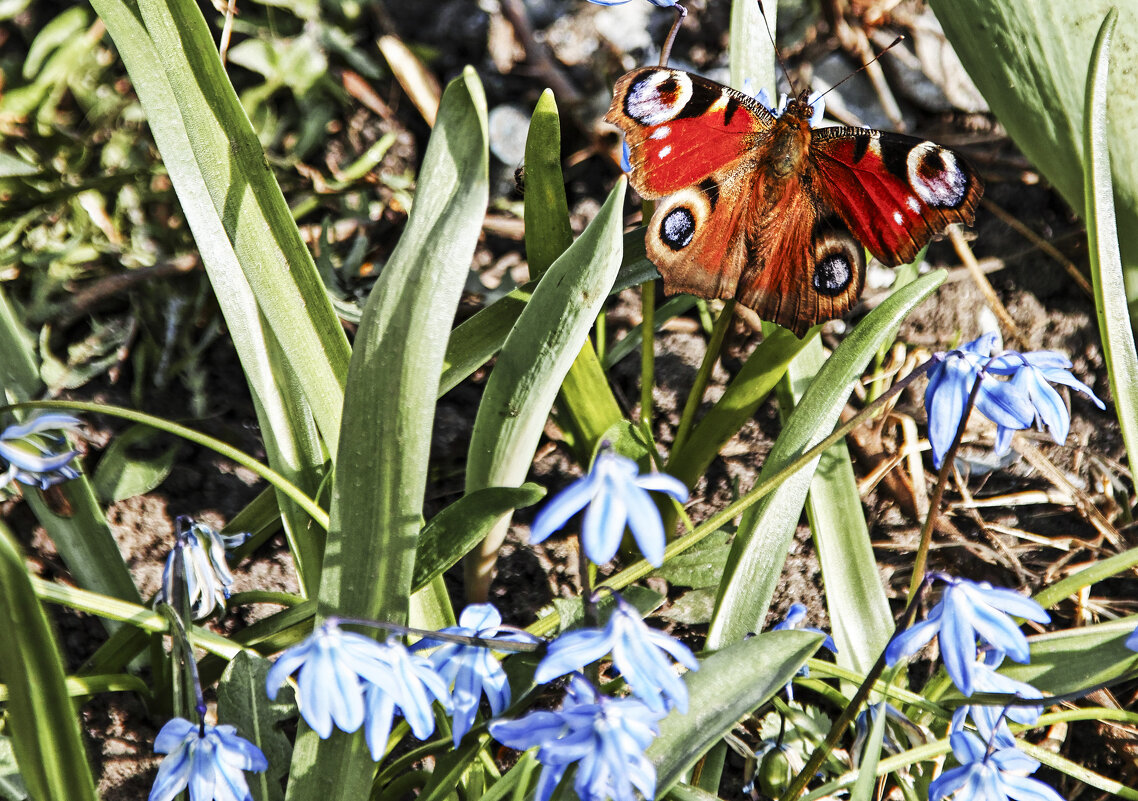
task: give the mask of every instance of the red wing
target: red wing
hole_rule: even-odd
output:
[[[912,261],[923,246],[953,223],[971,224],[984,186],[973,168],[956,154],[933,143],[906,136],[856,128],[825,128],[814,131],[811,151],[819,179],[815,188],[825,202],[832,206],[855,236],[883,263],[892,266]]]
[[[643,68],[628,73],[617,82],[612,103],[605,120],[624,129],[633,168],[631,180],[633,186],[644,198],[655,199],[701,183],[748,153],[754,145],[755,136],[770,128],[775,118],[752,98],[709,80],[675,70],[663,68]]]

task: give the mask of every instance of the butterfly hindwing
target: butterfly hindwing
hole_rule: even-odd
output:
[[[754,136],[770,127],[775,120],[770,113],[750,97],[708,80],[681,71],[664,68],[642,68],[626,74],[617,83],[612,104],[605,119],[624,129],[632,166],[632,186],[646,199],[655,199],[698,184],[746,155],[752,146]]]
[[[772,182],[763,168],[745,163],[738,169],[724,171],[661,201],[647,228],[646,240],[648,257],[659,267],[667,294],[686,292],[708,298],[735,298],[765,319],[787,327],[801,337],[815,322],[841,316],[854,304],[864,284],[865,266],[864,251],[842,221],[812,191],[794,182]]]
[[[748,211],[754,172],[737,168],[706,178],[697,185],[680,190],[659,203],[648,225],[646,236],[647,255],[660,271],[667,294],[685,292],[707,298],[733,298],[752,256],[741,228]]]
[[[837,216],[806,188],[799,186],[786,193],[781,200],[755,216],[747,236],[750,264],[744,273],[736,294],[739,302],[755,311],[762,319],[778,323],[802,337],[816,322],[842,317],[856,301],[865,284],[865,251]]]
[[[819,187],[827,202],[833,206],[857,238],[883,263],[892,266],[912,261],[923,246],[953,223],[971,224],[983,187],[973,168],[953,152],[934,143],[907,136],[857,128],[824,128],[813,133],[813,163],[821,179]]]

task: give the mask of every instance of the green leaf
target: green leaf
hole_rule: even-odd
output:
[[[20,775],[11,738],[0,734],[0,799],[7,801],[25,801],[30,798],[25,783]]]
[[[330,451],[335,452],[349,355],[346,338],[257,138],[219,59],[217,46],[197,4],[191,0],[139,0],[136,10],[120,0],[97,0],[93,4],[106,23],[138,93],[231,332],[236,340],[247,375],[259,360],[255,346],[263,352],[262,317],[280,347],[281,362],[295,379],[288,388],[301,392]],[[261,353],[257,371],[272,370]],[[249,326],[255,335],[243,344],[244,326]],[[269,391],[261,381],[254,389]]]
[[[646,755],[657,767],[657,795],[672,787],[705,752],[744,718],[782,688],[820,645],[822,637],[816,633],[797,631],[780,631],[764,633],[718,651],[702,661],[698,672],[690,672],[684,677],[689,689],[689,707],[686,715],[673,710],[661,723],[660,734],[647,750]]]
[[[1107,101],[1111,38],[1119,15],[1112,9],[1103,22],[1092,54],[1091,66],[1087,76],[1084,142],[1085,161],[1084,186],[1090,265],[1097,317],[1112,394],[1127,451],[1132,461],[1138,457],[1138,361],[1131,321],[1125,300],[1127,296],[1115,216],[1115,198],[1111,178],[1111,156],[1108,148]]]
[[[540,97],[531,119],[525,150],[525,181],[524,212],[526,256],[533,279],[539,279],[573,241],[561,164],[561,142],[558,110],[552,90],[546,89]]]
[[[525,198],[525,237],[527,258],[533,277],[539,279],[573,242],[561,163],[561,139],[557,107],[552,91],[547,89],[540,97],[532,117],[526,143],[525,162],[526,189]],[[576,359],[565,377],[558,396],[558,420],[567,431],[579,458],[586,459],[606,429],[622,417],[592,343],[586,338]]]
[[[875,713],[872,717],[873,724],[868,737],[865,741],[858,765],[858,777],[850,793],[850,801],[873,801],[876,782],[876,773],[881,754],[887,719],[886,700],[876,704]]]
[[[708,647],[715,648],[736,641],[762,627],[818,461],[796,473],[743,515],[732,550],[708,638]],[[889,297],[857,326],[827,360],[793,412],[767,458],[758,481],[774,474],[831,433],[848,396],[881,343],[894,335],[902,320],[944,280],[945,272],[938,271],[922,277]]]
[[[863,674],[867,674],[893,634],[892,614],[879,574],[848,448],[844,441],[832,445],[821,457],[807,496],[806,510],[822,572],[832,633],[837,649],[838,664]],[[803,392],[826,361],[820,342],[816,340],[791,363],[779,392],[780,412],[786,417],[801,398]],[[894,337],[882,339],[882,345],[892,344]]]
[[[266,677],[272,663],[268,660],[242,651],[230,662],[223,675],[217,689],[218,721],[236,726],[239,734],[254,743],[267,757],[269,768],[265,772],[245,774],[255,801],[276,801],[284,797],[281,781],[285,776],[292,750],[289,740],[278,726],[295,715],[294,694],[291,686],[286,684],[280,688],[276,700],[270,700],[266,693]]]
[[[317,431],[333,453],[338,438],[349,347],[314,265],[267,164],[259,142],[218,59],[217,49],[198,7],[188,0],[131,0],[95,0],[92,4],[103,20],[126,67],[200,253],[251,391],[271,465],[310,496],[316,492],[325,456]],[[308,530],[304,515],[282,495],[278,496],[301,585],[310,593],[317,585],[322,543],[320,535]]]
[[[1074,595],[1084,588],[1128,570],[1138,564],[1138,548],[1133,548],[1105,559],[1099,559],[1086,567],[1045,588],[1035,595],[1034,599],[1046,609],[1054,606],[1064,599]]]
[[[19,177],[26,177],[38,174],[40,169],[20,158],[6,153],[0,152],[0,179]]]
[[[1123,676],[1132,675],[1138,668],[1138,654],[1126,647],[1125,642],[1138,626],[1138,616],[1130,616],[1105,623],[1053,632],[1029,638],[1031,653],[1031,663],[1022,665],[1006,661],[999,671],[1015,679],[1032,684],[1046,694],[1060,694],[1080,691],[1086,688],[1110,683]]]
[[[454,329],[447,350],[444,372],[440,382],[440,394],[450,390],[484,364],[499,350],[531,296],[536,284],[534,280],[514,290],[480,311]],[[659,277],[655,267],[648,259],[645,251],[644,232],[641,227],[624,235],[623,258],[615,283],[607,292],[611,295]]]
[[[404,622],[408,616],[417,540],[426,485],[433,418],[443,360],[455,312],[480,232],[488,200],[488,161],[485,95],[475,72],[469,68],[445,90],[421,169],[415,203],[402,236],[370,294],[355,341],[343,413],[344,434],[336,461],[336,480],[319,594],[320,613]],[[349,736],[338,732],[325,741],[303,726],[294,751],[288,798],[355,799],[367,796],[373,767],[361,731]]]
[[[666,798],[672,801],[721,801],[720,797],[715,793],[706,791],[694,786],[680,782],[673,786],[668,792]]]
[[[180,447],[179,443],[166,440],[166,447],[153,456],[141,457],[132,455],[131,448],[145,447],[151,442],[165,438],[148,426],[136,425],[116,436],[104,453],[92,481],[93,488],[102,503],[109,504],[148,492],[161,484],[169,474]]]
[[[467,493],[489,486],[516,486],[525,478],[557,392],[579,351],[616,276],[622,253],[622,215],[626,181],[620,180],[593,221],[571,247],[550,267],[509,335],[487,384],[476,418],[470,446],[466,480]],[[466,562],[466,586],[471,598],[485,597],[494,560],[508,527],[508,516],[503,516],[479,549]]]
[[[776,26],[778,0],[768,0],[761,4],[751,0],[732,0],[729,42],[730,66],[730,82],[732,87],[742,90],[744,80],[749,79],[756,91],[761,87],[773,92],[776,88],[776,55],[772,39]]]
[[[417,591],[455,564],[483,539],[495,521],[505,513],[535,504],[546,495],[546,490],[539,485],[527,482],[518,488],[491,487],[463,496],[433,517],[421,531],[417,546],[412,589]]]
[[[1138,17],[1132,4],[1106,0],[1082,0],[1076,3],[1040,3],[1035,0],[932,0],[931,5],[956,53],[1013,141],[1075,210],[1082,211],[1088,206],[1083,174],[1092,157],[1084,139],[1088,66],[1101,23],[1113,6],[1122,9],[1118,33],[1127,65],[1138,46]],[[1116,69],[1101,102],[1095,107],[1097,113],[1109,116],[1104,144],[1109,140],[1122,260],[1127,277],[1128,297],[1132,302],[1138,293],[1138,141],[1133,134],[1138,125],[1138,86],[1127,69]]]
[[[719,531],[712,534],[695,546],[668,560],[655,572],[667,580],[669,585],[695,588],[716,587],[722,577],[731,547],[731,535],[725,531]]]
[[[48,622],[25,569],[23,557],[6,526],[0,523],[0,627],[5,633],[5,646],[0,649],[0,679],[8,686],[7,723],[13,737],[12,743],[21,774],[33,797],[40,801],[97,801],[94,782],[87,760],[77,716],[67,692],[62,657]]]

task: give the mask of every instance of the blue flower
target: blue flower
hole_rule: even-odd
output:
[[[615,668],[624,676],[633,693],[654,712],[662,713],[675,706],[681,712],[687,711],[688,697],[686,684],[673,669],[667,654],[691,670],[699,670],[698,661],[687,646],[669,636],[646,625],[635,608],[614,593],[617,605],[604,629],[578,629],[563,634],[552,643],[534,675],[535,683],[545,683],[579,669],[611,652]]]
[[[499,715],[509,706],[511,694],[506,675],[501,665],[488,648],[475,645],[446,642],[429,655],[430,662],[448,686],[453,685],[453,739],[455,748],[472,726],[482,695],[486,695],[493,715]],[[500,613],[490,604],[473,604],[463,609],[458,625],[441,629],[443,633],[490,639],[502,639],[520,642],[532,642],[532,638],[519,632],[502,629]],[[429,646],[434,642],[426,636],[417,646]]]
[[[953,351],[935,354],[936,365],[930,373],[925,402],[929,421],[929,436],[935,466],[939,467],[944,454],[952,442],[977,376],[981,376],[981,386],[975,406],[998,426],[995,447],[998,454],[1007,453],[1013,431],[1027,428],[1037,422],[1050,433],[1055,442],[1062,444],[1066,439],[1070,423],[1069,413],[1061,397],[1050,383],[1063,384],[1085,394],[1102,409],[1106,407],[1089,387],[1071,374],[1072,363],[1063,355],[1050,351],[1035,351],[1024,353],[1008,351],[992,356],[998,335],[991,332]],[[993,376],[1010,376],[1010,380],[998,381]]]
[[[277,692],[288,676],[299,669],[297,698],[301,714],[310,727],[322,738],[330,737],[333,725],[346,732],[355,732],[365,720],[364,682],[383,684],[391,682],[391,670],[383,660],[381,646],[373,639],[340,629],[335,619],[329,618],[316,628],[308,638],[283,652],[266,675],[266,690],[270,699],[275,699]]]
[[[812,632],[825,635],[820,647],[827,649],[833,654],[837,654],[837,648],[831,636],[818,628],[800,625],[806,620],[807,608],[799,602],[793,602],[782,621],[772,627],[771,631],[784,630],[799,630]],[[788,681],[786,688],[788,699],[793,701],[793,683]],[[804,677],[809,676],[809,668],[804,664],[796,674]]]
[[[168,755],[162,760],[148,801],[171,801],[188,787],[190,801],[253,801],[243,771],[264,771],[269,766],[266,757],[254,744],[237,735],[233,725],[212,726],[205,724],[198,725],[182,718],[174,718],[165,724],[156,737],[154,751]]]
[[[933,359],[936,363],[930,372],[925,398],[930,442],[934,466],[940,467],[945,453],[951,445],[966,409],[969,398],[978,376],[981,382],[975,405],[979,411],[999,426],[1008,429],[1022,429],[1030,427],[1035,418],[1035,408],[1022,388],[1011,382],[997,380],[985,369],[998,338],[996,332],[991,332],[955,350],[934,354]]]
[[[994,649],[1020,663],[1030,661],[1029,645],[1011,615],[1042,623],[1050,622],[1049,616],[1036,601],[1004,588],[995,588],[985,582],[974,582],[941,574],[935,576],[947,584],[940,602],[934,606],[927,619],[896,635],[886,648],[887,664],[891,666],[914,654],[937,635],[943,661],[950,677],[965,696],[973,694],[977,654],[976,637],[981,637]]]
[[[384,755],[396,711],[400,711],[410,725],[413,735],[420,740],[428,738],[435,731],[435,719],[432,707],[432,698],[440,702],[449,714],[453,708],[447,683],[427,658],[412,654],[396,637],[389,637],[385,643],[379,645],[377,657],[389,670],[389,678],[381,682],[367,681],[365,692],[366,717],[365,728],[366,739],[373,759],[379,761]]]
[[[180,516],[175,520],[176,542],[165,563],[161,588],[155,597],[155,603],[175,603],[177,586],[181,585],[190,603],[193,619],[198,620],[209,616],[216,606],[224,607],[234,580],[226,562],[225,549],[236,547],[252,536],[246,532],[233,535],[223,535],[207,526],[196,522],[186,516]]]
[[[655,768],[643,753],[658,733],[657,722],[660,716],[641,701],[633,698],[613,698],[601,695],[578,673],[572,677],[562,709],[556,712],[536,711],[516,720],[495,720],[490,725],[490,733],[500,742],[519,751],[538,746],[537,761],[544,766],[534,795],[535,801],[547,801],[570,764],[579,762],[573,786],[580,801],[635,801],[635,789],[648,799],[655,798],[656,779]]]
[[[981,739],[971,732],[955,732],[950,737],[953,753],[961,766],[945,771],[929,785],[929,801],[938,801],[963,789],[960,797],[969,801],[1063,801],[1062,797],[1044,782],[1030,777],[1041,764],[1013,747],[999,747],[989,750]]]
[[[1011,375],[1008,385],[1013,385],[1029,399],[1035,410],[1035,418],[1041,426],[1047,430],[1057,444],[1064,444],[1069,430],[1070,416],[1062,398],[1050,383],[1063,384],[1085,394],[1101,409],[1105,409],[1105,404],[1096,396],[1091,388],[1073,376],[1070,371],[1072,364],[1064,355],[1050,351],[1038,351],[1023,353],[1010,351],[992,359],[987,368],[990,373],[997,375]],[[1013,429],[1000,425],[997,431],[995,446],[998,453],[1005,453],[1009,449]]]
[[[69,415],[51,413],[32,418],[25,423],[8,426],[0,434],[0,488],[7,486],[13,480],[42,490],[66,480],[77,478],[81,473],[71,464],[79,452],[69,448],[64,431],[73,431],[81,425],[81,421]]]
[[[1007,723],[1008,719],[1026,725],[1034,725],[1042,713],[1042,706],[1010,705],[990,705],[974,704],[956,708],[949,731],[962,731],[967,717],[971,719],[984,742],[994,742],[1000,747],[1015,747],[1015,740]],[[1042,699],[1042,693],[1032,685],[1004,676],[996,671],[1003,657],[999,652],[989,652],[973,667],[973,687],[976,692],[1013,695],[1026,699]]]
[[[1138,628],[1136,628],[1134,632],[1129,636],[1125,642],[1126,647],[1134,651],[1138,651]]]
[[[605,448],[598,454],[589,473],[571,484],[547,503],[535,518],[531,531],[531,543],[541,542],[558,530],[577,512],[587,506],[582,533],[582,546],[589,559],[597,564],[607,563],[615,556],[627,523],[646,559],[656,567],[663,563],[665,536],[660,515],[647,490],[662,492],[681,502],[687,501],[688,491],[681,481],[662,473],[639,474],[636,463]]]

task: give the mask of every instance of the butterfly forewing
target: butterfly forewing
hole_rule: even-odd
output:
[[[623,129],[630,152],[633,186],[644,198],[655,199],[698,184],[746,154],[752,148],[754,136],[769,127],[775,119],[760,104],[743,94],[705,79],[676,70],[645,67],[626,74],[617,83],[612,104],[605,119]]]
[[[953,223],[971,224],[983,187],[973,168],[959,155],[934,143],[907,136],[857,128],[827,128],[814,132],[812,153],[814,165],[821,179],[817,186],[827,202],[835,208],[857,238],[882,262],[890,266],[911,262],[923,246]]]

